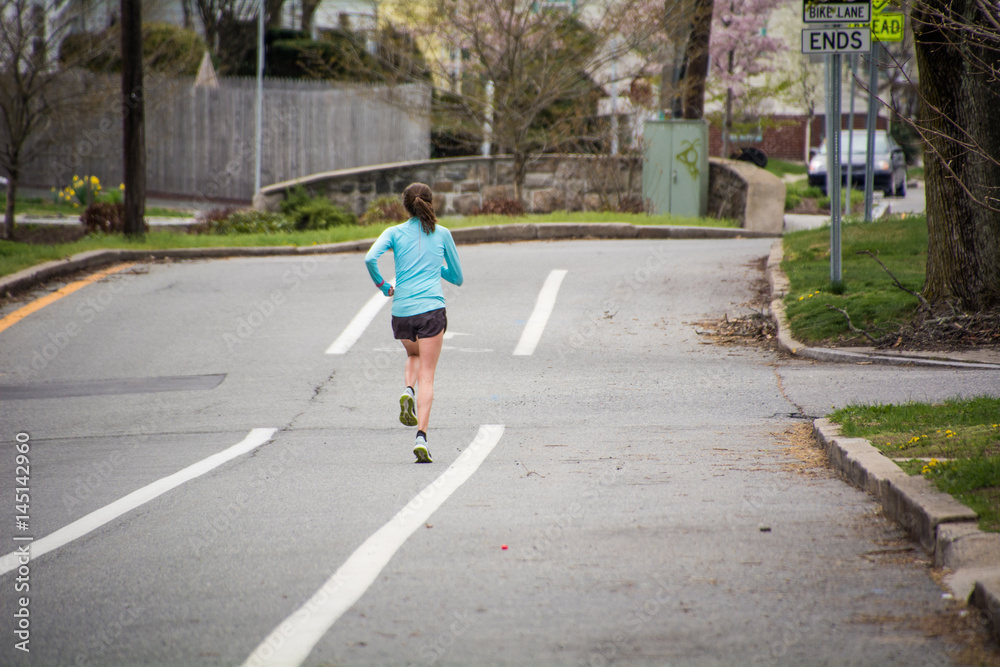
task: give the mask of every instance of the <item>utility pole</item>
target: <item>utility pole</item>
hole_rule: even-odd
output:
[[[122,103],[123,127],[123,182],[125,186],[124,201],[124,232],[127,237],[140,239],[144,237],[145,229],[144,215],[145,211],[146,181],[144,128],[144,99],[142,49],[142,27],[141,0],[121,0]]]

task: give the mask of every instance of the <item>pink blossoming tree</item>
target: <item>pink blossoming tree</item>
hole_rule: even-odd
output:
[[[781,0],[716,0],[710,46],[711,61],[710,90],[713,100],[724,101],[724,115],[722,119],[723,157],[729,154],[735,118],[741,118],[753,112],[762,100],[780,93],[782,87],[789,85],[787,81],[775,84],[766,75],[774,71],[774,55],[787,48],[781,40],[767,35],[766,25],[771,12],[781,4]],[[745,132],[750,127],[736,127]],[[756,127],[756,120],[751,124]]]

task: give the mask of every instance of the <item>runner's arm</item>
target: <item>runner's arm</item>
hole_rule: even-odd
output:
[[[446,264],[441,267],[441,277],[457,286],[462,286],[464,279],[462,269],[455,244],[451,235],[446,228],[442,230],[448,232],[445,236],[443,245],[444,251],[444,257]]]
[[[377,288],[381,290],[384,295],[389,296],[392,286],[383,279],[378,267],[378,258],[392,246],[393,238],[392,233],[393,227],[384,231],[370,248],[365,257],[366,266],[371,277]]]

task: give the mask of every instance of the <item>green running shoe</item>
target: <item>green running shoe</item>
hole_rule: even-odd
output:
[[[411,391],[408,387],[400,397],[400,412],[399,419],[402,424],[406,426],[416,426],[418,422],[415,413],[415,400]]]
[[[413,451],[417,463],[433,463],[429,450],[427,448],[426,440],[422,437],[418,436]]]

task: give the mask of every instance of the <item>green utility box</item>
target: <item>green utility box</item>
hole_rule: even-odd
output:
[[[648,120],[644,127],[643,199],[650,206],[653,214],[667,213],[680,216],[693,217],[705,216],[707,211],[709,166],[708,157],[708,123],[702,120]]]

